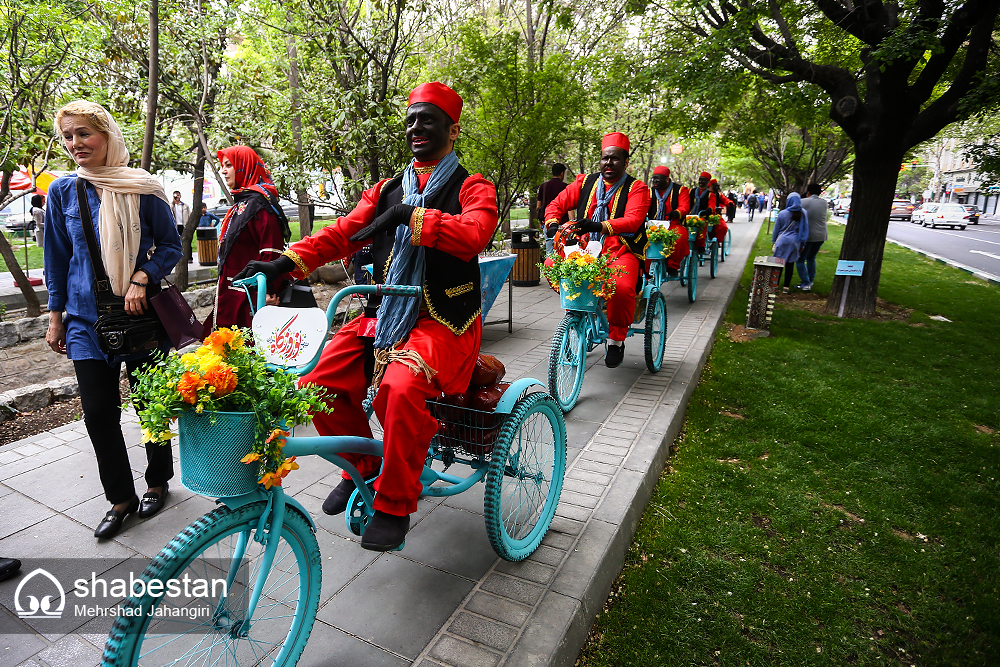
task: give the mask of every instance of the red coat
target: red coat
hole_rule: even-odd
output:
[[[241,230],[220,271],[215,310],[214,326],[225,327],[233,326],[250,327],[252,318],[246,293],[243,288],[234,288],[231,283],[234,276],[244,269],[250,260],[273,261],[283,253],[285,243],[282,228],[275,214],[267,208],[262,208],[248,224]]]
[[[623,232],[632,233],[638,231],[645,221],[649,206],[649,190],[643,182],[637,179],[631,184],[623,217],[607,220],[613,234],[605,240],[603,254],[618,258],[624,253],[631,254],[627,247],[616,235]],[[587,178],[587,174],[581,174],[549,204],[545,212],[545,223],[559,220],[563,215],[576,209],[579,203],[582,185]],[[587,206],[587,217],[592,216],[596,203],[596,193]],[[609,207],[613,210],[620,192],[612,200]]]

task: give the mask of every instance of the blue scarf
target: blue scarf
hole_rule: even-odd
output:
[[[379,307],[374,348],[379,349],[391,348],[409,334],[419,315],[421,299],[410,297],[385,295]],[[384,284],[397,285],[422,286],[425,272],[425,247],[411,245],[412,231],[408,225],[401,225],[397,227],[392,253],[392,263]],[[459,164],[454,152],[450,152],[437,164],[426,185],[423,192],[419,192],[419,184],[412,160],[405,170],[402,179],[403,203],[421,207],[448,183]]]
[[[627,175],[623,174],[611,187],[607,187],[603,177],[599,178],[596,190],[594,211],[590,220],[597,222],[604,222],[610,219],[609,214],[609,206],[614,196],[626,180]],[[602,242],[605,237],[602,232],[600,239]]]
[[[662,196],[656,188],[651,188],[657,202],[657,208],[655,218],[657,220],[667,220],[667,214],[666,205],[673,189],[673,183],[671,183]]]

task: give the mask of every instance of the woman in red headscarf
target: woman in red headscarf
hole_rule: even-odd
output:
[[[207,323],[211,328],[233,326],[250,327],[252,318],[246,293],[242,288],[232,286],[233,278],[251,261],[271,261],[280,257],[291,235],[287,220],[279,204],[277,190],[267,169],[258,154],[249,146],[234,146],[220,150],[217,154],[221,165],[220,171],[232,193],[235,202],[221,223],[218,262],[219,277],[215,308]],[[268,286],[268,294],[275,294],[290,275],[284,274],[271,281]]]

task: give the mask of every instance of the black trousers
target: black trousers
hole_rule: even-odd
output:
[[[121,363],[110,364],[101,360],[75,360],[74,365],[79,385],[85,423],[97,457],[100,476],[107,500],[114,504],[129,502],[136,494],[135,488],[121,425],[122,401],[119,385]],[[146,443],[147,466],[144,478],[149,488],[161,486],[174,476],[171,442],[152,442]],[[143,359],[125,362],[130,386],[134,387],[136,380],[133,373],[153,362],[149,356]]]

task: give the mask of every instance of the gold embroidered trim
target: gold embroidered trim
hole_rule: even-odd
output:
[[[414,167],[414,171],[416,175],[425,175],[433,173],[436,165],[424,167]]]
[[[292,259],[301,273],[307,277],[311,273],[304,261],[295,251],[290,249],[283,252],[282,254]]]
[[[390,249],[390,252],[388,256],[384,267],[382,279],[384,283],[388,275],[393,258],[393,249]]]
[[[422,232],[422,226],[426,209],[422,207],[418,207],[413,210],[411,225],[412,229],[411,244],[413,246],[419,246],[420,244]]]
[[[454,335],[460,335],[464,333],[481,312],[481,308],[476,310],[464,324],[460,327],[454,327],[442,316],[436,311],[429,298],[429,293],[426,281],[425,280],[423,293],[424,301],[427,306],[427,310],[433,319],[440,323],[450,330]]]
[[[451,298],[473,291],[475,285],[471,282],[455,287],[446,289],[445,292],[448,297]]]

